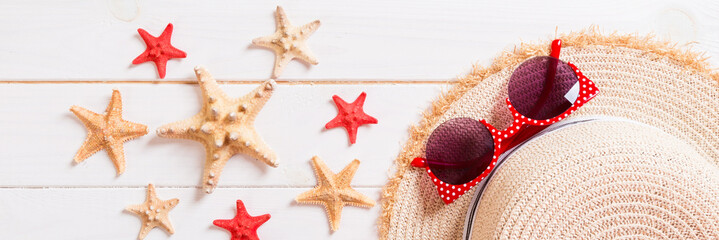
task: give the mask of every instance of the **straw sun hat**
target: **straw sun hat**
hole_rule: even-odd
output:
[[[560,59],[574,63],[600,90],[599,94],[564,120],[547,129],[513,150],[497,166],[488,179],[449,204],[443,202],[425,170],[409,165],[415,157],[423,157],[428,137],[437,126],[450,119],[461,117],[484,120],[502,130],[511,124],[512,118],[504,100],[507,96],[507,82],[515,67],[528,58],[549,54],[549,42],[534,45],[522,44],[512,51],[503,53],[490,68],[476,67],[469,75],[460,78],[456,86],[434,103],[418,126],[411,129],[410,138],[396,161],[396,171],[383,191],[383,211],[380,221],[380,236],[385,239],[563,239],[654,238],[677,239],[719,239],[719,126],[718,74],[711,71],[700,54],[678,50],[672,45],[655,41],[650,37],[604,35],[592,30],[560,36],[564,43]]]

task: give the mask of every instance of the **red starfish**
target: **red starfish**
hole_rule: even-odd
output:
[[[327,129],[338,127],[344,127],[348,133],[350,139],[350,143],[353,144],[356,142],[357,130],[359,126],[367,124],[376,124],[379,122],[375,118],[364,113],[363,106],[366,97],[366,93],[362,92],[355,101],[349,104],[338,96],[334,94],[333,99],[338,110],[338,115],[324,126]]]
[[[259,240],[256,232],[259,227],[263,224],[270,219],[270,215],[266,214],[259,216],[254,217],[250,216],[241,200],[237,200],[237,212],[236,216],[232,219],[222,220],[218,219],[213,221],[213,224],[219,227],[226,229],[231,232],[232,235],[231,240]]]
[[[149,34],[148,32],[141,28],[138,29],[138,32],[146,44],[147,48],[143,53],[133,60],[132,64],[138,64],[150,61],[154,62],[161,78],[165,78],[166,68],[166,64],[169,59],[176,58],[186,58],[186,53],[172,46],[170,42],[173,29],[173,25],[169,23],[163,32],[159,37],[155,37]]]

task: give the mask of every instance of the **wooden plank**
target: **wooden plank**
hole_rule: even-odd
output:
[[[301,188],[286,188],[218,189],[211,195],[200,194],[198,189],[166,188],[158,187],[157,192],[159,199],[179,198],[180,202],[170,213],[170,219],[176,231],[172,239],[230,239],[229,233],[223,229],[212,225],[212,220],[233,218],[235,214],[235,200],[242,199],[252,216],[269,213],[272,218],[258,229],[258,235],[263,239],[374,239],[377,235],[376,223],[380,207],[377,205],[370,209],[348,206],[344,208],[340,230],[331,234],[324,208],[319,205],[298,204],[293,201],[295,196],[309,189]],[[0,189],[0,222],[0,239],[46,239],[50,236],[56,240],[85,239],[136,239],[141,225],[139,218],[129,212],[123,211],[126,206],[141,203],[145,200],[145,188],[70,188],[68,189]],[[170,239],[169,235],[158,227],[150,232],[145,239]],[[378,201],[380,193],[380,188],[363,188],[356,190]]]
[[[9,0],[0,3],[0,80],[155,80],[157,75],[153,64],[130,65],[131,61],[145,49],[135,30],[141,26],[157,36],[169,21],[175,24],[173,44],[189,53],[187,59],[169,61],[167,80],[193,80],[193,66],[200,64],[207,65],[219,79],[267,79],[271,73],[274,57],[271,51],[250,46],[253,38],[274,32],[273,13],[276,5],[283,5],[292,23],[299,25],[319,18],[323,24],[308,42],[320,61],[318,66],[310,66],[297,62],[289,63],[282,78],[299,80],[345,79],[396,80],[446,80],[469,70],[472,63],[488,64],[497,53],[523,41],[533,41],[552,37],[556,31],[568,32],[596,25],[607,31],[650,33],[679,42],[696,42],[697,50],[708,51],[710,56],[719,54],[719,5],[713,0],[683,1],[626,1],[622,0],[560,1],[515,0],[510,2],[465,0],[455,1],[380,1],[321,0],[310,2],[217,0],[211,2],[188,0],[137,1],[133,0],[113,0],[103,1]],[[709,59],[716,66],[719,59]]]
[[[181,84],[7,84],[0,87],[0,147],[0,186],[10,187],[35,186],[114,186],[142,186],[151,181],[159,185],[180,186],[195,186],[199,184],[205,156],[204,149],[199,143],[187,140],[159,138],[154,131],[161,125],[193,116],[200,109],[198,85]],[[318,154],[334,171],[338,171],[355,158],[362,161],[353,184],[357,186],[379,187],[385,183],[388,170],[406,138],[408,127],[419,121],[420,115],[444,86],[435,84],[393,85],[288,85],[280,84],[275,93],[256,120],[257,131],[278,154],[280,165],[276,170],[248,157],[237,155],[229,161],[219,182],[220,187],[240,186],[259,187],[310,187],[316,183],[310,164],[311,157]],[[113,88],[120,89],[123,99],[123,118],[148,125],[150,134],[125,143],[127,169],[123,175],[116,177],[114,167],[104,151],[99,152],[78,165],[73,164],[72,158],[85,139],[86,131],[83,125],[68,109],[73,105],[78,105],[96,112],[102,112],[106,108]],[[331,97],[334,93],[348,101],[352,101],[363,91],[368,92],[364,111],[379,119],[379,124],[363,126],[359,130],[357,143],[350,147],[346,132],[340,128],[323,130],[325,123],[335,117],[337,111]],[[257,85],[232,84],[221,86],[229,95],[240,97]]]

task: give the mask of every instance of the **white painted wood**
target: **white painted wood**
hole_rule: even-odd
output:
[[[191,141],[158,138],[153,130],[163,124],[191,116],[200,108],[197,85],[171,84],[0,84],[0,239],[134,239],[140,229],[139,219],[121,209],[143,201],[147,182],[157,183],[160,199],[180,198],[180,205],[170,213],[177,232],[172,239],[229,239],[227,232],[211,225],[213,219],[234,217],[234,200],[243,199],[253,215],[269,213],[274,217],[258,231],[263,239],[376,239],[376,222],[380,209],[344,208],[341,230],[331,235],[323,208],[292,203],[295,196],[316,184],[308,159],[317,154],[334,170],[338,171],[356,157],[362,161],[352,185],[377,200],[393,160],[406,138],[409,125],[415,123],[444,86],[434,84],[282,85],[258,117],[257,130],[280,155],[280,167],[276,170],[241,155],[229,160],[216,192],[208,196],[195,187],[199,184],[204,155],[201,145]],[[138,0],[2,0],[0,10],[0,81],[119,81],[156,80],[157,74],[153,64],[130,65],[131,61],[146,48],[135,30],[140,27],[157,36],[169,21],[175,24],[173,44],[188,53],[188,58],[168,62],[167,80],[194,81],[193,66],[203,64],[220,80],[256,80],[269,78],[275,56],[271,51],[250,46],[251,39],[274,32],[274,6],[283,5],[292,23],[298,26],[319,18],[323,25],[307,42],[321,63],[312,67],[293,60],[280,79],[311,81],[323,80],[446,81],[469,70],[473,63],[489,64],[494,56],[520,42],[553,38],[556,27],[560,33],[583,29],[595,24],[605,31],[654,33],[660,38],[684,43],[693,41],[695,49],[716,57],[719,53],[719,3],[712,0],[679,1],[675,0],[503,1],[449,0],[382,1],[378,0],[254,1],[221,0],[209,1],[177,0],[142,1]],[[100,152],[75,166],[71,159],[86,135],[83,125],[67,110],[74,104],[97,112],[105,109],[113,87],[122,90],[125,118],[148,125],[152,133],[126,144],[127,172],[118,178],[105,152]],[[360,128],[357,145],[349,146],[343,129],[322,130],[324,124],[337,114],[330,97],[335,93],[350,102],[362,91],[368,91],[365,111],[379,119],[379,124]],[[231,96],[241,96],[256,85],[234,84],[222,86]],[[168,235],[156,228],[145,239],[168,239]],[[716,67],[719,61],[714,57],[709,60]]]
[[[193,84],[7,84],[0,87],[0,148],[0,186],[9,187],[38,186],[142,186],[151,181],[159,185],[180,186],[197,186],[200,182],[205,155],[203,146],[195,141],[159,138],[154,130],[161,125],[194,116],[201,107],[198,86]],[[315,181],[310,162],[312,156],[319,155],[334,171],[338,171],[355,158],[360,160],[361,164],[353,182],[356,186],[380,187],[385,183],[388,170],[406,138],[408,126],[419,121],[421,114],[442,89],[441,85],[430,84],[392,85],[288,85],[280,84],[271,99],[259,114],[255,124],[258,132],[278,154],[280,165],[277,170],[249,157],[238,155],[229,160],[219,181],[219,186],[276,187],[314,187]],[[148,125],[150,134],[125,143],[126,173],[116,178],[114,167],[104,151],[99,152],[76,166],[71,159],[86,137],[86,129],[69,110],[70,106],[77,105],[101,113],[107,107],[113,87],[119,89],[123,98],[123,118]],[[379,124],[360,126],[357,144],[350,146],[344,128],[324,129],[324,124],[336,116],[337,111],[330,97],[336,93],[350,103],[363,91],[368,92],[364,111],[378,118]],[[231,96],[240,97],[257,85],[231,84],[221,86]]]
[[[268,188],[218,189],[211,195],[200,194],[197,189],[175,188],[163,188],[159,186],[156,191],[160,199],[178,198],[180,202],[169,214],[176,233],[170,236],[160,228],[153,229],[145,239],[230,239],[229,232],[212,224],[214,219],[232,219],[235,215],[235,200],[242,199],[252,216],[270,213],[271,219],[257,230],[261,239],[374,239],[377,235],[376,223],[380,208],[378,205],[370,209],[348,206],[344,208],[339,231],[331,233],[324,208],[320,205],[298,204],[294,202],[294,197],[310,188]],[[64,240],[87,239],[136,239],[141,226],[140,219],[131,213],[122,210],[129,205],[139,204],[145,201],[145,188],[70,188],[68,189],[0,189],[0,239],[49,239]],[[373,199],[379,200],[380,188],[359,188],[358,191]]]
[[[169,61],[167,79],[193,79],[192,67],[199,64],[207,65],[219,79],[267,79],[271,73],[274,56],[271,51],[249,46],[253,38],[274,32],[273,13],[276,5],[283,5],[292,23],[299,25],[320,18],[323,26],[307,41],[321,63],[311,67],[296,61],[287,66],[281,78],[310,80],[327,79],[401,79],[408,80],[449,79],[470,69],[472,63],[488,64],[499,52],[523,41],[534,41],[553,37],[556,27],[561,32],[579,30],[595,25],[606,31],[655,33],[660,37],[682,42],[695,42],[696,50],[707,51],[711,57],[719,54],[719,3],[713,0],[680,1],[676,0],[641,1],[637,0],[543,1],[524,0],[500,1],[459,0],[455,1],[418,0],[414,1],[387,1],[377,0],[361,1],[343,0],[293,1],[289,0],[255,1],[222,0],[210,1],[178,0],[147,1],[131,0],[93,0],[71,1],[43,0],[0,0],[0,65],[0,80],[151,80],[158,77],[152,63],[131,66],[130,62],[145,49],[144,44],[135,32],[140,26],[157,36],[169,21],[176,25],[172,43],[189,54],[187,59]],[[719,60],[709,59],[716,66]]]

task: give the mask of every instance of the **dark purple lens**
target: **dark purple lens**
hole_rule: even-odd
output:
[[[432,133],[427,141],[425,153],[428,165],[437,178],[445,182],[452,184],[461,184],[469,182],[481,174],[488,167],[491,162],[493,153],[493,140],[490,132],[482,123],[476,120],[468,118],[456,118],[445,122],[438,126]]]
[[[509,81],[508,88],[509,99],[517,111],[527,117],[539,120],[549,119],[558,116],[570,108],[578,96],[579,86],[575,86],[578,80],[574,70],[566,63],[556,58],[545,56],[532,58],[526,61],[516,68]]]

